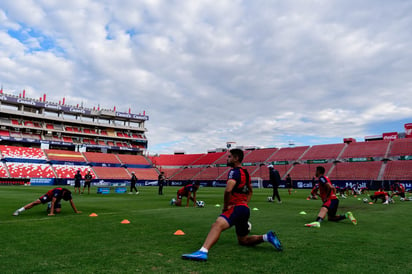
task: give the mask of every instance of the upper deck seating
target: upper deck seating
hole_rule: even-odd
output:
[[[0,150],[4,158],[15,158],[28,159],[32,159],[47,160],[46,156],[43,151],[39,148],[21,147],[2,145],[0,145]]]
[[[338,157],[345,145],[344,143],[340,144],[336,144],[316,145],[312,146],[303,156],[300,160],[309,160],[330,159],[337,159]]]
[[[120,162],[116,156],[115,154],[102,153],[94,152],[84,152],[83,154],[87,160],[88,162],[101,163],[105,163],[120,164]]]
[[[86,160],[80,152],[77,152],[65,150],[47,149],[49,150],[45,150],[48,159],[52,161],[58,161],[77,162],[86,162]]]
[[[250,153],[245,156],[243,162],[244,163],[263,163],[274,153],[279,149],[275,148],[267,148],[265,149],[259,149],[250,151]]]
[[[341,158],[345,159],[349,158],[353,158],[376,157],[384,157],[388,147],[389,143],[389,141],[372,141],[368,142],[362,142],[352,143],[347,146],[341,157]]]
[[[393,141],[392,146],[390,151],[389,156],[407,156],[411,155],[412,157],[412,138],[407,138],[403,139],[397,139]]]
[[[302,147],[282,148],[281,148],[275,153],[267,160],[268,162],[279,161],[297,161],[302,155],[309,147],[310,146],[300,146]]]
[[[131,155],[117,154],[117,156],[123,164],[136,165],[150,165],[150,164],[147,159],[143,156],[141,155]]]

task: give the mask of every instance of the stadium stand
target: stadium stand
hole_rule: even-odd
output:
[[[412,138],[406,138],[404,139],[397,139],[392,142],[391,150],[390,151],[389,156],[407,156],[412,155]]]
[[[267,166],[265,165],[260,165],[253,175],[253,177],[259,177],[263,179],[264,180],[269,180],[269,170]],[[290,164],[286,165],[274,165],[274,167],[279,173],[282,178],[284,178],[287,174],[288,171],[292,168],[293,164]]]
[[[93,169],[88,166],[80,165],[61,165],[57,164],[52,166],[57,174],[57,178],[74,178],[74,176],[77,172],[79,170],[81,171],[81,175],[84,177],[88,170],[89,170],[94,179],[96,177],[94,173]]]
[[[115,154],[102,153],[92,152],[84,152],[83,154],[87,161],[91,163],[104,163],[117,164],[121,164],[119,160],[116,156]]]
[[[243,163],[263,163],[279,149],[276,148],[268,148],[264,149],[260,149],[252,150],[244,157]]]
[[[171,180],[190,180],[202,170],[204,168],[194,167],[187,167],[189,168],[185,168],[181,169],[181,171],[176,173],[176,174],[171,177]]]
[[[387,162],[384,173],[383,178],[385,180],[411,180],[412,176],[412,161],[410,160],[401,161],[397,160],[399,161],[391,161]]]
[[[129,173],[134,172],[135,172],[135,174],[139,180],[157,180],[159,174],[155,168],[128,168]]]
[[[99,167],[97,166],[93,168],[96,176],[100,179],[120,179],[129,180],[131,176],[129,174],[124,168],[120,167]]]
[[[198,159],[193,162],[192,164],[193,166],[200,165],[210,165],[212,164],[223,156],[226,152],[212,152],[214,153],[209,153],[205,154]]]
[[[300,146],[302,147],[282,148],[275,152],[267,161],[269,162],[280,161],[297,161],[302,155],[309,147],[310,146]]]
[[[166,154],[162,155],[149,157],[154,165],[159,166],[188,166],[190,165],[200,158],[203,154],[187,154],[189,155],[184,154],[164,155]]]
[[[295,164],[289,173],[292,179],[295,180],[310,180],[314,177],[316,172],[316,167],[320,165],[318,164]],[[322,164],[319,164],[325,168],[327,174],[333,165],[333,163],[326,163]]]
[[[228,172],[229,168],[230,167],[209,167],[205,168],[199,173],[195,176],[192,178],[195,180],[215,180],[220,177],[224,174]]]
[[[131,165],[151,165],[145,157],[141,155],[134,155],[118,154],[117,156],[120,161],[122,164]]]
[[[5,163],[1,162],[0,165],[0,177],[4,178],[6,177],[10,177],[6,166]]]
[[[301,160],[310,160],[329,159],[337,159],[339,155],[342,151],[345,145],[345,144],[341,143],[343,144],[335,144],[317,145],[313,146],[302,156]]]
[[[15,158],[26,159],[30,159],[47,160],[46,156],[43,151],[39,148],[23,147],[0,145],[0,150],[3,156],[3,158]]]
[[[49,164],[43,164],[23,163],[10,162],[6,163],[8,169],[11,177],[16,178],[55,178],[55,174],[54,174],[53,170]]]
[[[388,147],[390,143],[389,141],[370,141],[368,142],[362,142],[350,143],[345,149],[341,157],[343,159],[355,158],[372,157],[384,157],[387,151]]]
[[[49,160],[54,161],[76,162],[86,162],[86,160],[82,155],[80,152],[69,151],[67,150],[63,150],[47,149],[49,150],[45,150],[46,155]]]
[[[383,162],[379,161],[373,161],[371,162],[347,162],[337,163],[330,173],[328,177],[332,180],[377,180],[380,171],[382,166]]]
[[[164,172],[165,177],[168,179],[169,179],[178,172],[181,171],[181,168],[160,168],[159,171]]]

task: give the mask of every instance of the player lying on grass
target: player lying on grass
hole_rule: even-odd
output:
[[[61,209],[61,205],[60,203],[61,199],[66,200],[64,201],[69,201],[75,213],[80,213],[82,212],[77,210],[73,201],[71,192],[68,189],[59,187],[50,190],[45,194],[38,199],[32,202],[17,210],[12,215],[17,216],[22,212],[40,204],[44,204],[50,202],[51,202],[50,207],[50,211],[48,215],[48,216],[52,216],[56,213],[60,213]]]
[[[189,201],[191,200],[193,203],[193,207],[196,207],[196,195],[198,188],[199,190],[200,183],[198,182],[193,183],[195,184],[189,184],[181,188],[177,191],[177,198],[175,202],[174,200],[174,204],[177,206],[181,206],[182,204],[182,199],[183,197],[187,197],[186,207],[189,207]]]
[[[248,204],[252,196],[252,189],[250,177],[247,171],[241,167],[241,165],[244,155],[242,150],[238,149],[231,149],[228,158],[228,165],[232,167],[229,173],[226,187],[224,193],[224,204],[223,211],[212,226],[200,250],[190,254],[183,254],[181,258],[186,259],[200,261],[206,261],[208,258],[208,251],[218,240],[222,232],[235,225],[238,242],[240,245],[253,246],[265,242],[270,242],[277,250],[282,251],[282,245],[274,232],[270,231],[263,235],[256,235],[248,236],[249,232],[248,227],[248,221],[250,214]]]
[[[321,223],[325,218],[328,214],[328,220],[337,222],[345,219],[349,218],[355,226],[357,224],[357,220],[356,220],[351,212],[347,212],[346,214],[342,215],[336,215],[339,203],[339,200],[336,195],[336,190],[328,177],[324,175],[325,173],[325,168],[319,165],[316,169],[316,177],[318,178],[319,186],[320,196],[322,200],[323,204],[320,210],[316,221],[311,223],[305,224],[306,227],[314,227],[319,228]]]

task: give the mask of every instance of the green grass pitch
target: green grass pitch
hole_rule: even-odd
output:
[[[198,199],[206,202],[205,208],[177,208],[169,205],[170,199],[175,197],[177,187],[165,187],[163,196],[157,195],[157,187],[139,187],[140,195],[116,194],[98,195],[93,187],[93,194],[74,195],[74,202],[82,214],[74,214],[68,202],[62,202],[62,213],[53,217],[47,217],[45,205],[37,206],[16,217],[11,215],[15,210],[43,195],[50,187],[1,186],[0,190],[2,201],[0,207],[1,258],[0,273],[127,273],[144,272],[181,273],[412,273],[412,202],[401,202],[396,197],[396,203],[390,205],[366,204],[356,198],[341,199],[338,213],[352,211],[359,222],[355,227],[348,219],[338,223],[324,221],[320,228],[307,228],[303,225],[314,220],[321,205],[321,201],[306,201],[309,190],[299,190],[290,196],[282,188],[280,192],[283,204],[268,203],[266,198],[270,195],[271,189],[256,189],[249,207],[260,209],[251,212],[252,234],[262,234],[271,229],[277,232],[284,247],[283,253],[277,251],[267,242],[254,247],[244,247],[237,244],[234,228],[224,231],[219,241],[210,251],[208,262],[197,262],[182,260],[181,254],[195,251],[201,247],[211,225],[222,210],[215,205],[223,202],[223,188],[201,188],[198,192]],[[179,237],[172,234],[180,228],[187,234]],[[120,224],[123,219],[129,220],[131,224]],[[96,213],[99,217],[88,217],[92,213]],[[308,215],[299,215],[304,210]]]

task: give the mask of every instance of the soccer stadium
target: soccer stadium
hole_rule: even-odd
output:
[[[412,62],[412,1],[395,0],[389,1],[165,1],[48,1],[2,0],[0,6],[0,195],[1,273],[247,273],[412,273],[411,248],[412,204]]]
[[[45,97],[36,99],[1,93],[1,189],[5,199],[2,208],[3,235],[9,234],[11,229],[15,230],[4,248],[16,260],[10,259],[1,267],[2,272],[15,272],[9,269],[12,263],[21,265],[16,272],[55,272],[70,273],[113,272],[118,273],[141,272],[218,272],[229,266],[217,258],[224,257],[229,263],[234,260],[223,250],[227,250],[244,260],[250,259],[233,241],[232,232],[225,233],[208,264],[202,266],[195,262],[181,261],[180,254],[199,246],[213,218],[218,214],[229,169],[226,163],[231,143],[224,149],[218,149],[201,154],[170,154],[148,155],[145,123],[149,122],[149,117],[144,114],[124,113],[106,109],[89,109],[60,102],[48,102]],[[252,205],[254,210],[252,215],[253,227],[263,233],[267,226],[276,229],[285,249],[280,254],[266,246],[247,251],[255,254],[257,262],[249,271],[241,263],[236,272],[301,272],[294,262],[298,259],[309,265],[317,256],[307,254],[308,250],[322,250],[330,239],[339,245],[327,247],[344,258],[351,258],[352,263],[341,268],[342,272],[351,272],[366,261],[390,254],[389,259],[397,261],[398,248],[409,248],[400,242],[395,245],[377,243],[388,242],[394,238],[381,233],[393,230],[404,210],[410,212],[408,200],[394,198],[390,208],[379,208],[382,204],[369,202],[369,195],[380,188],[390,191],[393,182],[401,182],[410,191],[412,180],[412,124],[405,124],[405,132],[395,132],[366,137],[364,141],[358,142],[352,138],[342,138],[343,143],[279,148],[241,148],[244,152],[243,168],[248,170],[255,190]],[[328,221],[322,228],[337,232],[339,237],[321,237],[316,231],[304,229],[303,224],[315,216],[320,202],[305,200],[312,186],[315,170],[318,165],[324,166],[329,177],[336,186],[351,189],[355,186],[367,189],[368,194],[354,193],[343,200],[341,209],[353,211],[360,220],[358,226],[348,227],[347,223],[341,227]],[[91,195],[73,195],[73,199],[82,214],[75,217],[67,205],[63,205],[62,213],[54,219],[46,214],[41,206],[15,217],[10,214],[20,205],[34,199],[51,188],[60,186],[71,190],[77,170],[84,176],[88,170],[93,175]],[[202,208],[174,208],[169,201],[180,187],[195,182],[201,183],[197,199],[202,200]],[[271,163],[281,176],[280,192],[284,203],[274,211],[272,203],[268,203],[266,197],[271,194],[268,167]],[[133,171],[138,178],[139,196],[126,195]],[[166,195],[158,196],[156,188],[160,172],[164,172],[167,180]],[[47,245],[53,249],[51,262],[43,258],[39,245]],[[284,184],[287,173],[292,176],[294,193],[288,195]],[[397,263],[378,266],[401,274],[405,269]],[[410,218],[395,227],[398,233],[410,226]],[[371,243],[384,252],[370,253]],[[340,246],[351,243],[348,248],[341,250]],[[375,267],[367,266],[368,271],[375,271]],[[60,238],[64,241],[72,244],[60,244]],[[310,272],[310,267],[305,267],[303,272]],[[153,243],[160,248],[153,251]],[[173,236],[179,231],[183,236]],[[344,262],[334,259],[335,264]],[[386,218],[382,224],[380,218]]]
[[[1,110],[0,149],[2,160],[0,173],[2,184],[59,185],[71,184],[78,169],[84,177],[86,171],[91,170],[94,185],[115,185],[128,183],[132,171],[137,174],[140,185],[151,185],[157,181],[159,173],[163,171],[170,185],[177,186],[197,180],[204,186],[224,185],[229,169],[226,164],[228,149],[218,149],[202,154],[187,154],[181,153],[152,156],[146,154],[147,143],[145,123],[150,119],[144,114],[125,113],[106,109],[89,109],[77,106],[66,105],[64,101],[58,102],[48,102],[45,95],[40,99],[26,98],[24,91],[20,96],[4,93],[0,96]],[[283,180],[289,173],[294,181],[294,188],[311,188],[316,166],[322,164],[326,169],[326,174],[339,186],[359,184],[370,189],[377,189],[383,185],[389,186],[391,182],[402,181],[408,189],[412,186],[412,140],[412,123],[404,125],[406,131],[400,133],[394,132],[365,137],[365,141],[359,142],[352,138],[344,138],[341,144],[332,144],[279,148],[246,148],[243,163],[257,187],[267,187],[269,178],[267,164],[273,164],[280,173]]]

